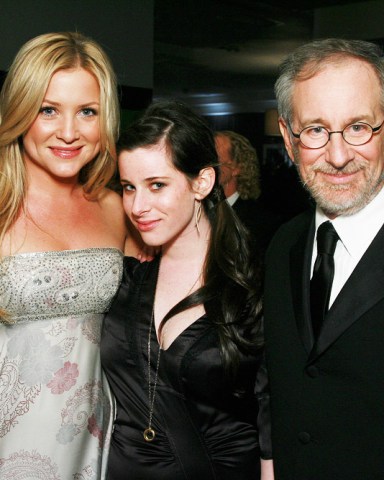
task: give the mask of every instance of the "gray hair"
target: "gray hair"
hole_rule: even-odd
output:
[[[364,61],[371,66],[376,73],[382,89],[382,105],[384,108],[384,62],[382,49],[378,46],[369,42],[358,40],[348,40],[333,38],[316,41],[300,46],[285,59],[280,66],[280,73],[275,85],[275,94],[277,99],[279,115],[286,121],[292,123],[292,100],[294,81],[309,79],[317,73],[325,66],[332,62],[337,63],[344,60],[349,57],[355,58]]]
[[[215,132],[215,137],[223,136],[228,138],[230,142],[230,154],[232,159],[239,168],[240,172],[237,178],[237,190],[241,199],[256,199],[261,195],[260,174],[260,167],[257,153],[255,149],[247,138],[235,132],[227,130]]]

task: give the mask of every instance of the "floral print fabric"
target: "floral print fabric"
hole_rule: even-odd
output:
[[[117,249],[102,248],[69,251],[22,254],[4,258],[0,264],[0,304],[10,316],[0,324],[0,476],[2,480],[37,479],[42,480],[103,479],[112,421],[112,403],[109,390],[101,370],[99,351],[101,323],[121,280],[123,254]]]

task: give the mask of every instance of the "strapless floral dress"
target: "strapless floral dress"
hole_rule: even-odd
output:
[[[0,324],[0,480],[45,480],[104,479],[113,417],[113,401],[101,368],[99,351],[101,324],[121,281],[123,253],[113,248],[92,248],[88,249],[20,254],[3,258],[0,263],[0,305],[9,315]]]

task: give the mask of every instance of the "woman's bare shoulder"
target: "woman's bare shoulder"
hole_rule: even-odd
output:
[[[101,193],[99,197],[99,201],[102,206],[106,208],[108,208],[108,206],[113,206],[120,205],[122,210],[122,197],[116,192],[115,191],[108,188],[104,188]]]
[[[102,193],[99,198],[99,204],[103,213],[103,216],[108,223],[115,229],[118,229],[126,234],[127,229],[127,225],[126,216],[123,208],[122,197],[117,193],[111,190],[106,188]]]
[[[144,244],[138,233],[129,221],[123,209],[122,197],[114,191],[105,189],[100,200],[102,208],[110,220],[114,224],[114,228],[119,230],[120,232],[124,232],[125,242],[124,251],[126,255],[132,256],[137,258],[140,257],[144,260],[151,260],[153,257],[152,249],[145,249]]]

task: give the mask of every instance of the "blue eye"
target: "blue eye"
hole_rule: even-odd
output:
[[[323,127],[318,126],[316,127],[309,127],[305,129],[304,129],[302,133],[306,133],[304,134],[313,138],[316,137],[321,137],[325,135],[327,135],[327,130]]]
[[[133,185],[127,184],[122,184],[123,190],[127,192],[134,191],[135,189]]]
[[[152,182],[152,187],[154,190],[158,190],[164,187],[165,185],[164,183],[160,182],[154,182],[153,184]]]
[[[366,133],[371,133],[372,129],[368,124],[360,123],[361,124],[357,123],[358,124],[354,124],[350,125],[343,130],[347,134],[356,136],[363,135],[368,134]]]
[[[56,112],[55,108],[53,107],[45,106],[47,107],[41,107],[40,112],[41,113],[45,116],[53,116]]]
[[[97,111],[95,109],[91,108],[85,108],[81,110],[81,114],[84,116],[88,117],[92,116],[96,116],[97,115]]]

